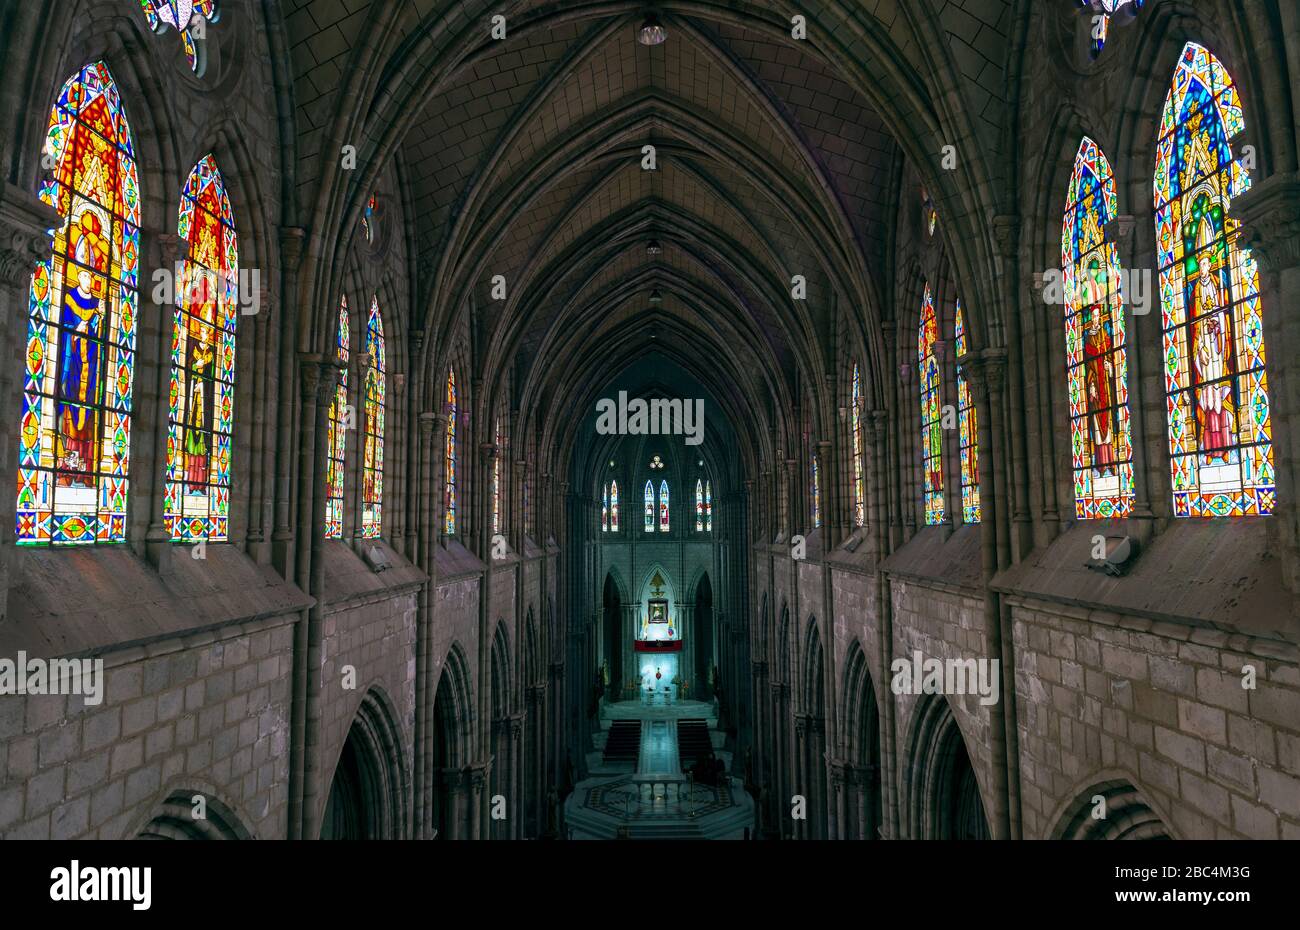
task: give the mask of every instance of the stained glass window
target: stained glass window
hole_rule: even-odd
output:
[[[1251,181],[1244,165],[1235,159],[1229,141],[1245,129],[1242,108],[1234,83],[1220,62],[1207,49],[1190,42],[1184,48],[1164,107],[1157,150],[1154,193],[1174,514],[1178,516],[1234,516],[1271,514],[1275,499],[1275,482],[1258,270],[1250,251],[1238,246],[1238,223],[1228,216],[1230,200],[1249,189]]]
[[[929,235],[933,236],[937,225],[937,210],[932,199],[929,194],[927,189],[923,186],[921,189],[922,203],[922,212],[923,220]]]
[[[386,346],[381,311],[375,296],[368,312],[363,350],[366,369],[364,379],[364,445],[362,461],[362,500],[361,531],[364,538],[378,538],[382,531],[382,524],[386,405]]]
[[[238,258],[236,237],[229,199],[214,156],[206,155],[192,170],[182,193],[177,234],[187,247],[173,321],[167,475],[164,510],[166,526],[172,541],[227,540],[228,536],[236,349]]]
[[[374,222],[374,214],[377,203],[377,195],[372,194],[364,208],[361,223],[363,235],[367,242],[373,242],[375,233]]]
[[[980,522],[981,515],[978,465],[978,432],[977,413],[968,382],[960,362],[956,367],[958,395],[958,407],[963,523],[975,524]],[[959,299],[956,304],[954,323],[954,337],[956,354],[959,360],[967,351],[963,309]]]
[[[216,0],[139,0],[149,24],[155,32],[162,33],[169,27],[176,29],[180,35],[190,68],[197,74],[202,75],[207,61],[203,41],[207,24],[219,20]]]
[[[619,532],[619,501],[617,480],[611,482],[609,503],[610,505],[610,532]]]
[[[818,457],[814,454],[811,458],[810,494],[811,500],[812,519],[814,528],[819,528],[821,524],[820,499],[820,478]]]
[[[445,469],[445,507],[444,530],[446,535],[455,535],[457,525],[457,426],[456,422],[458,413],[457,392],[454,370],[449,370],[446,386],[446,408],[447,418],[444,465]]]
[[[345,460],[346,456],[346,439],[349,423],[346,365],[349,359],[350,328],[347,301],[345,296],[341,299],[336,328],[336,352],[338,360],[344,367],[340,368],[334,399],[330,409],[328,429],[327,491],[326,506],[326,538],[342,538]]]
[[[655,527],[655,497],[652,482],[647,481],[644,493],[644,520],[645,524],[644,528],[646,532],[653,532]]]
[[[495,456],[493,460],[492,483],[492,531],[494,535],[501,533],[501,471],[504,454],[504,435],[501,419],[498,415],[495,423],[494,432]]]
[[[929,284],[924,289],[922,312],[918,332],[918,349],[921,405],[921,445],[924,486],[925,520],[927,526],[943,523],[945,515],[943,493],[941,406],[939,366],[935,354],[935,343],[938,337],[938,324]]]
[[[1067,197],[1062,236],[1062,260],[1065,300],[1066,360],[1070,415],[1072,460],[1077,518],[1088,519],[1127,516],[1132,510],[1133,484],[1130,413],[1128,404],[1126,320],[1123,309],[1121,264],[1115,244],[1105,241],[1104,226],[1119,214],[1115,180],[1104,154],[1092,139],[1084,138],[1077,153]]]
[[[659,528],[661,532],[668,532],[670,527],[669,514],[669,487],[667,481],[663,480],[660,485],[659,512],[660,524]]]
[[[705,526],[707,531],[712,532],[712,508],[711,481],[706,480],[705,487],[705,515],[706,519]]]
[[[696,512],[695,529],[698,533],[704,531],[705,525],[704,494],[703,483],[702,479],[697,479],[695,494],[695,504]]]
[[[1094,15],[1091,21],[1092,55],[1094,59],[1102,50],[1108,37],[1112,17],[1118,14],[1133,16],[1142,8],[1146,0],[1077,0],[1081,6],[1093,11]]]
[[[50,115],[43,152],[54,173],[41,187],[39,197],[57,210],[61,219],[52,232],[53,256],[37,264],[31,278],[23,410],[20,428],[16,528],[18,544],[82,544],[125,541],[129,483],[129,441],[138,300],[139,192],[132,136],[113,78],[103,61],[79,70],[63,84]]]
[[[607,483],[603,488],[602,493],[602,501],[601,526],[602,532],[608,532],[609,528],[609,487]]]
[[[865,486],[861,416],[861,389],[859,368],[856,362],[853,367],[852,378],[851,418],[854,520],[855,526],[863,526],[865,522]]]

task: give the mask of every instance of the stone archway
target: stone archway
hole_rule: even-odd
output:
[[[905,780],[908,793],[909,837],[923,839],[990,839],[991,833],[978,781],[962,734],[947,700],[940,695],[925,695],[915,713]]]
[[[1169,829],[1133,784],[1122,778],[1100,782],[1081,792],[1069,807],[1052,835],[1053,839],[1118,840],[1166,840],[1172,838]]]
[[[840,837],[852,839],[878,839],[883,829],[883,811],[880,733],[880,712],[865,654],[856,640],[850,648],[845,681],[843,718],[846,763],[838,781],[837,816]]]
[[[137,838],[149,840],[214,840],[251,839],[252,835],[228,806],[205,791],[177,789],[169,793],[155,814],[138,832]]]
[[[346,738],[338,759],[322,816],[320,839],[397,839],[406,836],[410,819],[407,815],[410,786],[402,755],[400,732],[381,692],[372,688],[363,698]]]

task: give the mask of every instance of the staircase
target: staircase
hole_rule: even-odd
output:
[[[705,720],[701,718],[684,718],[677,721],[678,748],[681,767],[685,772],[698,761],[707,758],[713,750],[710,732]]]
[[[603,753],[603,761],[607,763],[636,763],[640,751],[641,741],[641,720],[616,720],[611,723]]]

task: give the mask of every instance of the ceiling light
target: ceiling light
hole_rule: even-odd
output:
[[[650,239],[646,247],[648,255],[656,256],[662,253],[663,248],[659,241],[655,239]]]
[[[650,294],[649,299],[651,303],[658,303],[662,302],[663,298],[662,292],[655,287]]]
[[[666,30],[657,17],[652,14],[645,19],[638,32],[638,41],[642,44],[648,46],[660,45],[666,41]]]

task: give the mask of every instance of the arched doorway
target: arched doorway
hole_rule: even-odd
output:
[[[396,839],[405,836],[409,820],[405,815],[409,786],[401,755],[399,733],[381,697],[375,691],[366,694],[351,726],[338,760],[322,816],[320,839]]]
[[[883,829],[880,754],[880,714],[866,657],[859,643],[855,641],[850,648],[845,683],[845,709],[843,717],[848,764],[839,788],[843,795],[838,801],[838,809],[843,811],[839,826],[839,837],[850,839],[878,839]]]
[[[714,654],[713,601],[709,575],[704,573],[697,584],[693,627],[688,633],[695,640],[691,645],[695,658],[694,680],[692,684],[694,693],[707,698],[711,670],[715,662]]]
[[[989,839],[991,834],[982,801],[978,780],[959,727],[947,700],[937,695],[928,695],[916,712],[908,764],[907,783],[909,794],[909,836],[922,839]]]
[[[817,623],[815,619],[810,624],[806,644],[803,678],[802,713],[796,723],[796,737],[801,775],[798,793],[804,794],[807,800],[807,819],[803,822],[804,830],[796,835],[806,839],[824,839],[827,833],[826,787],[827,779],[825,744],[825,690],[824,655]]]
[[[506,624],[503,620],[498,622],[496,633],[493,641],[491,667],[491,738],[493,758],[490,780],[488,804],[495,807],[494,797],[501,796],[507,799],[507,820],[489,818],[490,838],[495,839],[508,839],[512,837],[512,829],[517,819],[510,807],[515,793],[514,780],[514,769],[518,762],[514,736],[514,723],[511,716],[511,692],[510,657]]]
[[[465,754],[463,750],[470,703],[466,665],[459,648],[454,646],[447,655],[435,694],[432,735],[434,756],[433,770],[434,778],[432,821],[438,839],[468,839],[465,811]]]
[[[623,660],[624,640],[623,606],[618,588],[611,573],[606,575],[603,593],[603,620],[604,662],[608,678],[607,695],[610,700],[619,700],[624,684]]]

